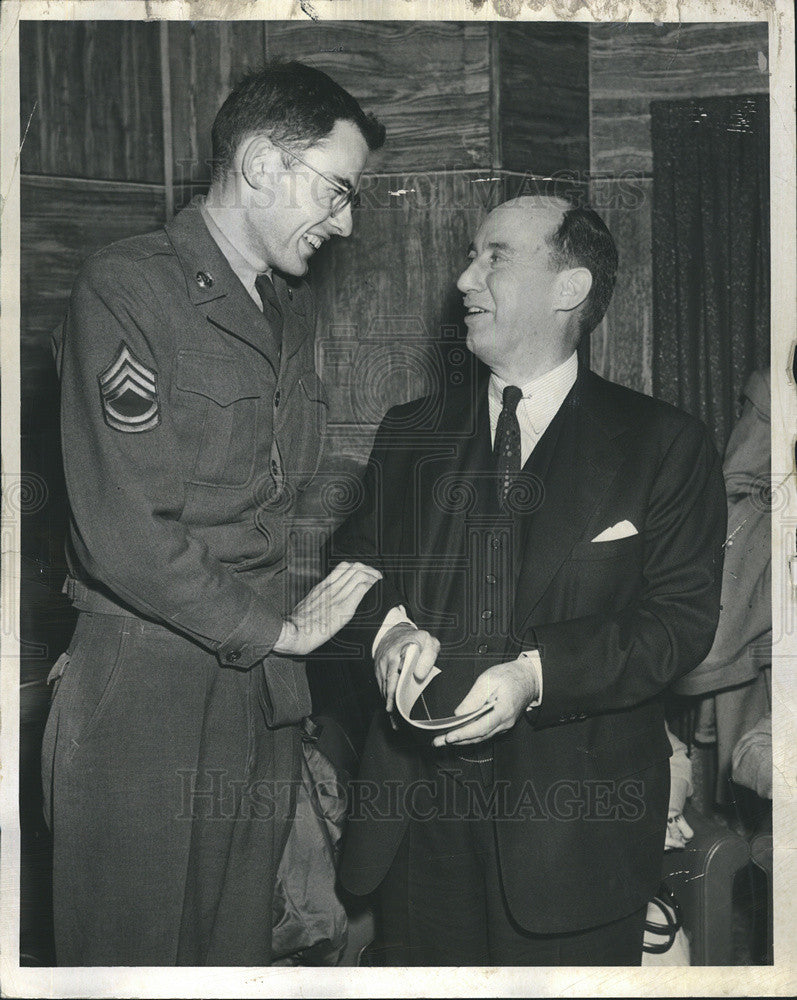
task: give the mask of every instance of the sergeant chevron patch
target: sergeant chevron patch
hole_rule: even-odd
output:
[[[157,390],[157,374],[137,359],[126,343],[122,342],[118,353],[112,364],[99,375],[99,382],[104,418],[109,427],[119,431],[134,433],[150,430],[160,423],[159,401]]]

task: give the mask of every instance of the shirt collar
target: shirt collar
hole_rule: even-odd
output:
[[[556,401],[557,409],[576,381],[578,370],[578,353],[574,351],[565,361],[542,375],[520,386],[524,400],[537,401]],[[494,399],[502,403],[503,389],[509,384],[492,372],[489,384],[489,390]]]
[[[211,235],[228,262],[231,268],[244,286],[251,294],[256,280],[260,273],[266,273],[271,277],[270,268],[265,272],[260,272],[250,259],[237,247],[233,244],[229,238],[219,226],[205,200],[200,203],[200,210],[204,221]]]

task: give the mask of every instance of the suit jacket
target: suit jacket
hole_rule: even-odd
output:
[[[526,465],[527,483],[509,521],[479,514],[477,499],[489,445],[486,382],[391,409],[377,434],[365,478],[363,504],[334,539],[336,557],[352,555],[382,567],[384,579],[366,598],[357,625],[363,647],[390,606],[403,602],[414,622],[441,636],[443,675],[460,675],[449,696],[459,697],[480,671],[535,647],[541,653],[543,701],[494,742],[495,780],[509,790],[508,819],[495,822],[503,885],[510,912],[522,927],[538,933],[581,929],[620,917],[645,904],[659,881],[668,803],[670,745],[665,733],[661,695],[672,681],[695,667],[709,649],[717,623],[725,521],[724,487],[719,460],[702,424],[678,410],[583,371]],[[408,814],[407,800],[394,791],[418,779],[423,750],[407,726],[394,734],[379,711],[368,736],[340,874],[346,889],[367,894],[380,883],[398,847]],[[636,526],[635,535],[602,543],[591,539],[624,519]],[[491,594],[503,565],[507,611]],[[505,553],[486,575],[477,553]],[[504,616],[508,627],[481,628]],[[468,585],[451,587],[455,574]]]

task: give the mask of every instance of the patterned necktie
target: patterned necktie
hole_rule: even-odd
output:
[[[255,287],[260,297],[263,307],[263,313],[271,328],[277,343],[281,345],[282,340],[283,318],[275,288],[268,274],[259,274],[255,281]]]
[[[519,387],[511,385],[503,389],[503,406],[497,422],[494,446],[494,455],[497,461],[498,481],[498,500],[502,509],[506,509],[506,500],[511,487],[513,478],[521,467],[521,442],[520,429],[516,411],[519,402],[523,394]]]

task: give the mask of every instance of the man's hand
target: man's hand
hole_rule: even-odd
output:
[[[694,832],[685,819],[680,810],[670,810],[665,841],[665,850],[678,849],[684,848],[694,835]]]
[[[392,627],[381,640],[374,654],[376,679],[385,702],[388,713],[394,709],[395,692],[402,666],[402,661],[405,650],[412,647],[417,647],[418,651],[413,668],[413,674],[418,681],[422,681],[428,674],[435,662],[440,648],[440,643],[431,634],[408,623],[402,622]]]
[[[535,678],[527,659],[522,658],[490,667],[479,676],[471,689],[455,710],[455,715],[462,715],[478,709],[487,703],[492,703],[493,709],[472,722],[438,737],[433,741],[435,746],[454,745],[463,745],[481,742],[511,728],[537,695]]]
[[[273,651],[279,655],[305,655],[322,645],[350,621],[363,596],[381,577],[381,573],[371,567],[358,563],[341,562],[327,577],[315,586],[295,608],[283,627]]]

